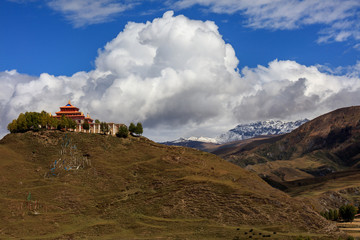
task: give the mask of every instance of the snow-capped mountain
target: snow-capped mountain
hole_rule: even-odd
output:
[[[292,131],[300,126],[305,123],[309,121],[308,119],[302,119],[304,120],[292,121],[270,120],[264,121],[260,121],[252,123],[246,124],[241,124],[221,135],[216,138],[217,142],[221,144],[234,141],[247,139],[262,135],[276,135],[288,133]]]
[[[217,142],[218,141],[214,138],[204,137],[190,137],[188,138],[180,138],[174,141],[171,142],[176,143],[182,143],[192,141],[194,141],[208,143],[212,143],[216,144]]]
[[[201,143],[205,143],[222,144],[230,142],[239,140],[243,140],[263,135],[276,135],[288,133],[292,131],[308,121],[308,119],[302,119],[304,120],[292,121],[270,120],[264,121],[260,121],[247,124],[241,124],[215,138],[203,137],[198,137],[180,138],[174,141],[165,142],[162,144],[171,145],[187,146],[199,148],[195,146],[201,145]]]

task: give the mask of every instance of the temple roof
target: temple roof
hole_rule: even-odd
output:
[[[76,109],[78,112],[79,108],[76,107],[71,104],[70,99],[68,103],[68,104],[64,106],[60,107],[60,109]]]

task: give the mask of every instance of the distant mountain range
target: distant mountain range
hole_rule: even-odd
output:
[[[304,118],[303,120],[293,121],[270,120],[264,121],[259,121],[247,124],[239,124],[234,128],[224,133],[219,136],[214,138],[204,137],[200,137],[180,138],[174,141],[163,142],[163,144],[170,145],[175,145],[191,147],[198,148],[197,146],[204,143],[217,144],[222,144],[231,142],[235,141],[249,139],[258,136],[274,135],[278,135],[288,133],[292,131],[310,120]]]

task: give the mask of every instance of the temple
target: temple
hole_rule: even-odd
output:
[[[56,115],[52,116],[53,117],[59,119],[63,116],[70,118],[76,122],[77,124],[76,128],[72,130],[76,132],[95,133],[101,133],[100,127],[100,123],[94,123],[92,118],[87,114],[86,118],[83,113],[78,110],[80,109],[72,105],[70,101],[69,101],[67,105],[60,107],[60,111],[56,112]],[[109,131],[110,130],[108,134],[115,135],[118,131],[119,127],[123,124],[109,123],[107,123],[109,127]],[[90,123],[89,124],[89,130],[84,129],[82,125],[86,122]]]
[[[52,116],[59,119],[60,118],[64,115],[66,117],[73,119],[75,122],[80,123],[84,123],[85,121],[89,123],[92,123],[93,121],[94,120],[90,118],[89,113],[86,118],[82,112],[79,112],[79,108],[76,107],[71,104],[70,99],[68,103],[68,104],[62,107],[60,107],[60,111],[56,112],[56,116]]]

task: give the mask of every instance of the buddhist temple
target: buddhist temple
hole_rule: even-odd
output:
[[[76,128],[75,129],[71,129],[71,131],[77,132],[90,133],[101,133],[100,124],[101,123],[94,123],[92,118],[87,114],[86,118],[83,113],[78,110],[80,109],[72,105],[70,101],[69,101],[67,105],[60,107],[60,111],[56,112],[56,115],[51,117],[58,118],[58,119],[64,116],[73,119],[77,124]],[[119,128],[119,127],[124,124],[109,123],[105,123],[107,124],[109,128],[109,132],[106,134],[114,135],[118,132]],[[83,126],[84,122],[88,122],[89,124],[89,129],[84,129]]]
[[[60,107],[60,111],[56,112],[56,116],[52,116],[56,118],[61,118],[64,114],[64,116],[72,119],[78,123],[82,123],[85,121],[89,122],[87,123],[92,123],[93,121],[94,120],[90,118],[89,113],[86,118],[82,112],[79,112],[79,108],[76,107],[72,105],[70,101],[69,101],[67,105]]]

